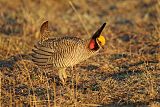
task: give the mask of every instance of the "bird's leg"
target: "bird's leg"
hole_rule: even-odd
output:
[[[64,82],[64,80],[61,69],[60,69],[58,73],[59,73],[59,77],[63,84]]]
[[[66,71],[65,70],[67,69],[63,68],[62,71],[63,78],[66,79],[67,77]]]
[[[59,77],[62,82],[63,86],[65,84],[65,80],[67,77],[67,75],[65,71],[66,68],[62,68],[60,69],[59,70]]]

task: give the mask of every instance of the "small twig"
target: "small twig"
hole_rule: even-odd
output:
[[[71,1],[69,1],[69,3],[70,5],[77,15],[84,29],[88,35],[92,35],[88,32],[87,28],[86,28],[81,16],[78,12],[75,7]]]

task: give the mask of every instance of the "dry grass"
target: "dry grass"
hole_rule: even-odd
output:
[[[99,106],[107,107],[120,106],[128,106],[130,107],[135,106],[140,107],[138,106],[160,107],[160,65],[159,61],[160,57],[159,53],[160,41],[160,1],[156,0],[99,0],[101,1],[93,0],[76,0],[72,1],[74,7],[69,4],[69,1],[57,0],[50,0],[46,1],[38,0],[15,0],[14,2],[10,2],[10,0],[0,0],[0,68],[1,72],[0,77],[1,78],[0,85],[0,102],[2,107],[10,106],[11,107],[31,106],[40,107],[44,106],[53,107],[67,107],[74,106],[78,107]],[[108,25],[103,33],[107,40],[106,48],[99,53],[100,54],[66,70],[72,75],[68,79],[67,84],[64,86],[60,83],[57,74],[56,69],[40,69],[38,66],[34,65],[32,61],[28,60],[27,56],[31,51],[32,47],[37,40],[39,40],[39,27],[45,20],[49,20],[51,24],[50,25],[54,35],[58,36],[68,34],[74,35],[83,38],[88,38],[91,36],[86,34],[92,34],[103,22],[107,22]]]

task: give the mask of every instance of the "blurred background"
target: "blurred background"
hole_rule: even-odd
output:
[[[160,0],[70,0],[13,0],[15,1],[7,0],[0,0],[0,51],[1,89],[1,101],[2,107],[10,106],[12,107],[21,106],[25,107],[32,106],[42,107],[40,106],[54,106],[65,107],[76,106],[80,107],[91,106],[106,106],[127,105],[140,106],[145,105],[154,107],[159,106],[160,98],[160,70],[159,63],[160,55],[159,57],[160,21]],[[50,70],[46,70],[40,69],[30,61],[26,60],[21,60],[17,56],[26,55],[30,53],[35,42],[40,39],[39,31],[42,23],[48,19],[49,23],[50,29],[54,35],[58,36],[65,35],[71,35],[79,37],[83,39],[89,38],[99,27],[102,23],[106,22],[107,26],[102,34],[106,37],[107,43],[104,50],[103,50],[96,56],[86,61],[79,64],[73,68],[74,73],[73,78],[69,78],[68,83],[65,87],[62,87],[54,75],[57,74]],[[72,72],[71,68],[68,68],[68,72]]]

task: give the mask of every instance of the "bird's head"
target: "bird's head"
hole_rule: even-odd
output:
[[[103,30],[106,24],[105,22],[93,35],[90,41],[89,45],[89,49],[94,50],[98,50],[99,48],[103,48],[106,42],[106,41],[105,37],[101,35],[101,33]]]

